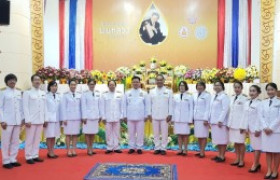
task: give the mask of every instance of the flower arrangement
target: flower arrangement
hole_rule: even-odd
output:
[[[117,69],[115,73],[116,75],[116,79],[120,81],[122,81],[127,77],[128,77],[130,73],[130,69],[126,67],[121,67]]]
[[[109,71],[109,73],[108,71],[106,75],[107,77],[107,81],[114,80],[116,80],[116,75],[113,71]]]
[[[166,67],[167,66],[167,62],[163,60],[164,61],[162,61],[159,63],[160,67]]]
[[[143,68],[147,65],[146,64],[144,61],[140,61],[139,66]]]
[[[252,82],[254,79],[258,79],[259,77],[259,73],[256,67],[257,66],[251,66],[249,67],[248,67],[245,69],[246,73],[246,79],[248,82]]]
[[[167,71],[172,71],[173,69],[174,68],[170,65],[167,65],[166,68]]]
[[[53,67],[48,66],[48,67],[43,68],[39,69],[36,73],[38,75],[42,78],[43,81],[47,81],[46,80],[49,82],[53,80],[56,80],[58,75],[59,75],[59,73],[57,69]]]
[[[157,63],[157,59],[154,57],[153,56],[150,60],[150,63],[154,63],[153,64]]]
[[[93,70],[89,73],[91,73],[92,78],[96,80],[97,83],[102,83],[103,81],[103,73],[101,71],[97,70]]]
[[[189,69],[187,67],[183,65],[178,65],[180,66],[176,66],[174,69],[174,75],[179,78],[183,77],[187,71]]]
[[[237,68],[236,70],[235,68],[234,75],[234,79],[238,80],[239,81],[244,81],[246,78],[247,74],[245,69],[241,68]]]

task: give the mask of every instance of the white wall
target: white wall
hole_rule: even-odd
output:
[[[17,87],[24,89],[28,88],[30,85],[30,77],[32,73],[31,43],[30,20],[30,4],[29,0],[12,0],[11,3],[10,26],[0,26],[0,52],[1,50],[0,57],[0,72],[1,70],[0,79],[0,88],[5,86],[4,82],[4,78],[6,74],[10,73],[14,73],[18,78],[18,82]]]

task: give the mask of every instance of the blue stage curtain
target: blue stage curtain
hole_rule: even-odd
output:
[[[239,0],[232,0],[232,67],[238,67],[238,37],[238,33],[239,15]]]
[[[77,4],[77,0],[70,0],[69,23],[69,68],[72,69],[70,68],[74,69],[75,67],[75,53],[76,35],[76,22]]]

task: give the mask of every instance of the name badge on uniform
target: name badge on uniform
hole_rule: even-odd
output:
[[[186,98],[182,100],[186,101],[190,101],[189,100],[188,98]]]
[[[243,105],[243,102],[240,101],[236,104],[240,105]]]

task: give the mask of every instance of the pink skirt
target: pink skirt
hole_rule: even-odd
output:
[[[250,143],[251,147],[255,150],[261,150],[262,146],[262,140],[261,136],[263,135],[258,136],[260,137],[255,137],[255,134],[250,132],[249,135],[250,139]]]
[[[231,143],[241,143],[239,144],[245,143],[246,134],[245,133],[241,134],[239,129],[234,129],[230,128],[229,133],[229,139]]]
[[[174,122],[174,134],[183,135],[189,135],[190,133],[190,128],[188,124],[189,123],[186,123]]]
[[[229,137],[228,133],[228,130],[226,126],[222,126],[221,128],[217,125],[211,125],[212,142],[213,144],[218,145],[227,145],[229,140],[228,135]]]
[[[63,125],[64,129],[64,134],[67,135],[76,135],[80,134],[81,121],[79,120],[70,120],[72,121],[67,121],[67,125],[65,125],[67,126]]]
[[[208,138],[209,136],[209,127],[204,125],[204,121],[202,121],[196,120],[198,121],[194,121],[194,131],[195,137],[200,138]]]
[[[47,138],[56,138],[60,136],[60,123],[58,122],[49,122],[46,128],[44,128],[44,136]]]
[[[276,153],[280,153],[280,133],[273,133],[270,135],[266,135],[263,131],[262,136],[262,151],[265,152]]]
[[[83,124],[83,133],[86,134],[97,134],[99,129],[99,125],[98,120],[87,120],[87,123],[85,124]]]

